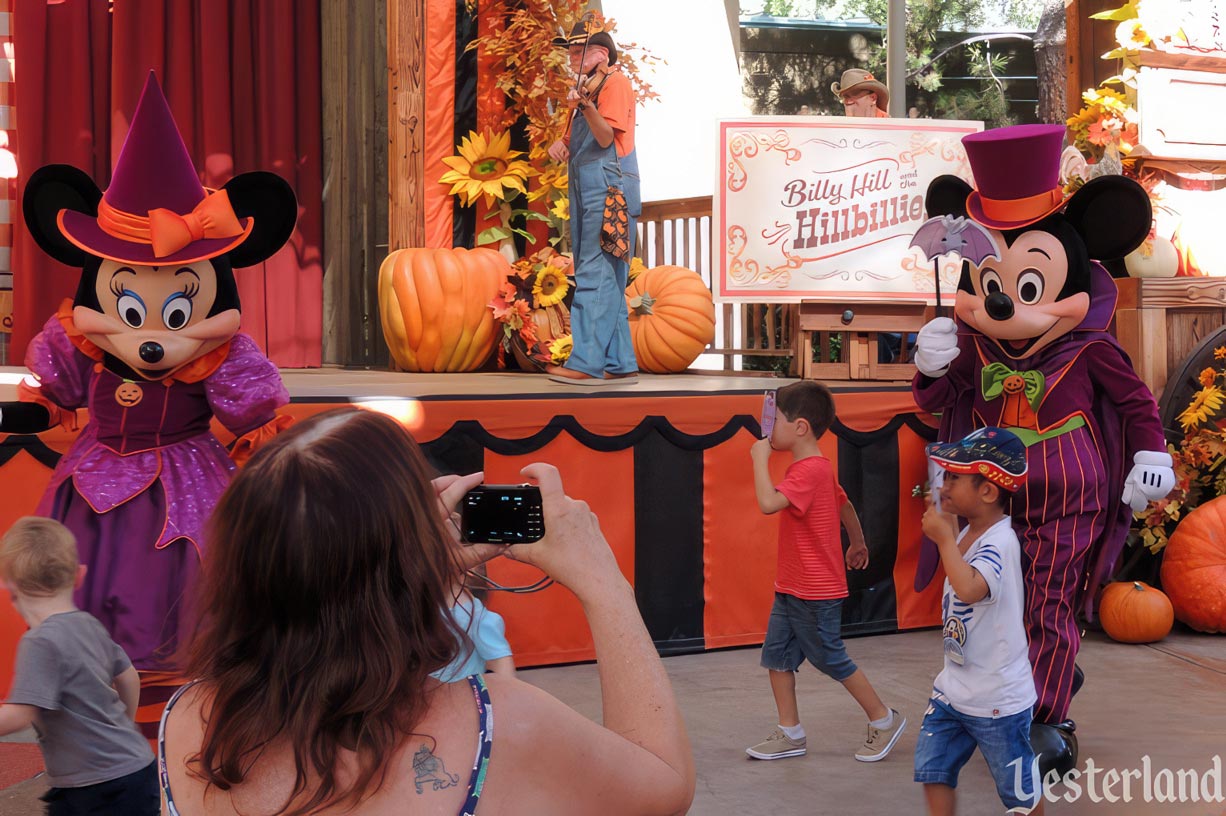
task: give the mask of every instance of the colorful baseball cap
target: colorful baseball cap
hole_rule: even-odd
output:
[[[926,450],[928,457],[949,472],[961,474],[978,474],[1005,490],[1015,492],[1020,488],[1027,470],[1025,446],[1017,436],[1008,430],[990,426],[974,431],[959,441],[934,443],[927,446]]]

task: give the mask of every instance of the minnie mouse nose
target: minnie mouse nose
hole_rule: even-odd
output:
[[[161,361],[164,356],[164,349],[159,343],[149,341],[141,344],[138,351],[141,360],[149,364],[155,364]]]
[[[1014,306],[1012,301],[1007,295],[1002,292],[997,291],[989,295],[985,300],[985,308],[991,318],[1000,321],[1006,320],[1012,317],[1014,313]]]

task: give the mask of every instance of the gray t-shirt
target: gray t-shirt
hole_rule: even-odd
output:
[[[13,686],[7,702],[40,708],[35,724],[51,787],[80,787],[113,780],[141,770],[154,760],[148,741],[137,731],[113,685],[114,678],[132,666],[124,651],[111,640],[100,621],[80,610],[53,615],[25,634],[19,643]]]

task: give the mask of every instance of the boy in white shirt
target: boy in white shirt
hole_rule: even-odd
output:
[[[1036,695],[1023,622],[1024,595],[1019,544],[1008,511],[1009,498],[1022,484],[1026,470],[1026,449],[1017,436],[1006,430],[990,427],[975,431],[959,442],[930,444],[927,455],[945,471],[938,504],[931,503],[923,519],[923,532],[937,544],[946,576],[943,594],[944,668],[934,681],[933,695],[920,729],[915,758],[915,781],[923,783],[929,812],[935,816],[953,816],[958,773],[978,747],[992,772],[1001,801],[1010,813],[1042,814],[1041,781],[1036,774],[1029,734]],[[964,518],[968,525],[959,532],[956,516]]]

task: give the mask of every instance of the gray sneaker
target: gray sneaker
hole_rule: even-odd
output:
[[[892,749],[905,728],[907,721],[897,710],[890,709],[893,716],[893,725],[887,729],[879,729],[869,725],[866,739],[863,745],[854,756],[857,760],[865,762],[875,762],[884,759]]]
[[[767,739],[750,748],[746,749],[746,753],[753,758],[763,760],[771,760],[805,755],[806,751],[806,738],[794,740],[786,736],[782,730],[777,728],[770,735]]]

